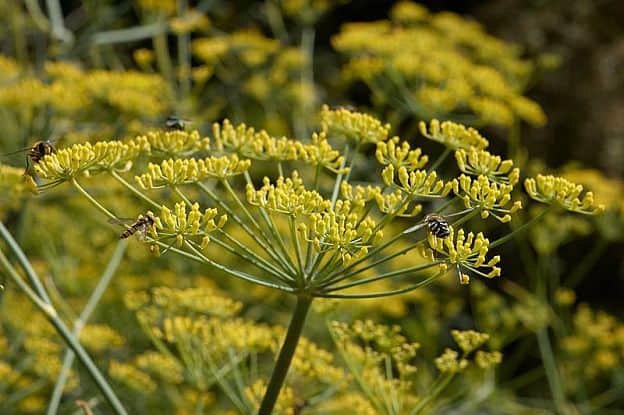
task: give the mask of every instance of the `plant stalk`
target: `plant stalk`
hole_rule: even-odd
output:
[[[293,315],[289,325],[285,340],[280,351],[270,380],[259,410],[258,415],[271,415],[280,391],[281,390],[297,346],[312,301],[312,297],[304,296],[297,296],[297,301]]]

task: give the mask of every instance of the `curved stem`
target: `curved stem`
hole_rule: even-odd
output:
[[[138,197],[145,201],[157,209],[161,210],[162,206],[154,201],[146,195],[141,192],[135,187],[128,182],[116,171],[112,170],[110,173],[112,177]]]
[[[308,312],[313,299],[307,296],[297,296],[297,301],[293,315],[289,325],[285,340],[281,348],[266,391],[258,411],[258,415],[271,415],[281,389],[285,379],[303,329]]]
[[[428,168],[428,172],[434,171],[437,167],[439,167],[442,162],[446,159],[451,152],[451,148],[445,148],[444,152],[440,155],[436,161]]]
[[[330,298],[355,299],[363,299],[378,298],[396,295],[406,293],[422,287],[427,285],[448,272],[448,269],[436,274],[418,283],[411,286],[400,289],[366,294],[336,294],[314,293],[315,297]]]
[[[71,184],[84,196],[96,207],[110,218],[115,220],[117,217],[111,212],[102,205],[94,198],[79,184],[75,178],[71,178]]]
[[[503,244],[512,239],[521,233],[527,230],[531,226],[541,219],[544,215],[548,213],[554,208],[552,204],[530,220],[503,237],[500,238],[489,244],[489,249],[496,247]]]
[[[365,284],[384,279],[404,275],[413,272],[417,271],[421,271],[443,263],[443,261],[436,261],[432,262],[390,272],[356,281],[337,286],[326,288],[323,292],[330,292],[337,291]]]

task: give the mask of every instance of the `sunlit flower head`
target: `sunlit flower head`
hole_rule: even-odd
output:
[[[504,160],[499,156],[495,156],[484,150],[471,149],[469,150],[460,149],[455,152],[455,156],[459,169],[463,172],[470,175],[477,176],[483,175],[487,177],[490,181],[499,183],[508,184],[513,186],[519,181],[519,169],[513,167],[513,160]]]
[[[512,204],[511,194],[514,188],[508,184],[499,184],[494,182],[490,182],[487,177],[482,175],[474,179],[463,174],[453,182],[453,192],[462,199],[466,208],[474,208],[480,210],[482,218],[486,218],[491,215],[503,223],[510,222],[512,214],[522,208],[521,201],[515,201]]]
[[[481,150],[489,146],[489,142],[481,136],[478,131],[473,128],[464,126],[450,121],[445,121],[441,123],[435,119],[430,122],[428,129],[425,122],[421,121],[419,124],[420,131],[422,135],[434,141],[436,141],[453,150],[464,149],[472,149]]]
[[[501,269],[495,265],[500,262],[500,256],[495,256],[486,262],[486,256],[488,252],[489,245],[489,241],[481,232],[475,236],[471,231],[466,235],[463,229],[455,232],[451,226],[451,234],[446,238],[437,238],[431,233],[428,234],[428,241],[429,245],[433,250],[435,256],[442,255],[444,261],[456,266],[459,274],[460,283],[464,284],[468,284],[470,278],[468,274],[464,273],[464,269],[468,270],[477,275],[488,278],[497,277],[501,275]],[[490,272],[480,271],[481,267]]]
[[[320,116],[322,131],[326,133],[329,139],[339,138],[353,141],[359,145],[361,144],[374,143],[387,140],[390,128],[389,124],[382,125],[379,120],[369,115],[357,112],[353,112],[343,107],[332,111],[327,105],[323,105]]]
[[[594,199],[592,192],[586,192],[582,199],[578,199],[583,191],[583,186],[571,182],[561,177],[557,177],[550,175],[537,175],[537,178],[527,178],[524,183],[526,191],[532,199],[549,204],[554,204],[561,207],[566,210],[578,213],[591,215],[600,213],[604,211],[604,205],[596,205]]]

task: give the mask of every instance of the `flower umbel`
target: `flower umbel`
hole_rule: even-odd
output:
[[[454,181],[453,186],[454,193],[463,199],[466,208],[475,208],[480,210],[482,218],[487,218],[490,214],[503,223],[509,222],[512,214],[522,208],[521,201],[515,201],[509,206],[511,202],[511,193],[513,190],[513,186],[506,184],[499,184],[494,182],[490,182],[486,176],[481,175],[476,180],[472,179],[468,176],[462,174],[459,179]]]
[[[455,152],[455,156],[459,169],[464,173],[475,176],[485,176],[491,181],[503,184],[508,184],[513,186],[519,181],[519,168],[513,168],[513,160],[502,160],[500,156],[495,156],[484,150],[478,150],[473,148],[468,150],[460,149]]]
[[[435,119],[430,122],[428,129],[425,122],[421,121],[419,124],[420,131],[422,135],[434,141],[436,141],[453,150],[464,149],[472,149],[481,150],[487,148],[489,143],[486,139],[481,136],[477,130],[449,121],[441,122]]]
[[[545,203],[558,205],[564,209],[569,211],[588,215],[592,215],[600,213],[604,211],[604,205],[596,205],[594,199],[593,192],[586,192],[581,201],[579,197],[583,191],[583,186],[571,182],[561,177],[557,177],[550,175],[537,175],[537,178],[527,178],[524,183],[526,191],[532,199]]]
[[[475,236],[471,231],[467,236],[462,228],[456,234],[451,226],[451,234],[446,238],[437,238],[429,232],[428,237],[428,241],[430,246],[436,254],[442,254],[448,263],[453,264],[457,267],[459,278],[461,284],[468,284],[470,279],[468,275],[462,271],[464,268],[474,273],[483,277],[490,278],[501,276],[501,269],[495,265],[500,262],[500,256],[495,256],[486,262],[486,255],[488,251],[489,241],[481,232]],[[487,274],[479,270],[481,268],[490,269]]]

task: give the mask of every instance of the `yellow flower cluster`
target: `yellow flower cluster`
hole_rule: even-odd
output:
[[[475,176],[486,176],[490,181],[502,184],[507,184],[514,186],[519,180],[520,173],[518,168],[513,168],[513,160],[502,160],[500,156],[496,156],[491,154],[485,150],[478,150],[473,148],[468,150],[460,149],[455,152],[455,156],[459,169],[464,173]]]
[[[75,65],[63,62],[50,62],[45,65],[46,74],[51,78],[51,83],[46,84],[47,89],[43,95],[57,112],[74,117],[86,108],[93,109],[94,105],[111,106],[122,113],[132,116],[151,117],[159,117],[168,110],[166,102],[170,102],[171,92],[169,87],[164,79],[158,75],[132,71],[125,71],[121,72],[101,70],[84,71]]]
[[[152,290],[151,297],[154,304],[165,309],[170,312],[175,313],[207,313],[224,318],[236,315],[242,309],[242,304],[229,298],[217,295],[214,289],[206,287],[202,287],[182,289],[175,289],[168,287],[157,287]]]
[[[22,198],[26,197],[30,194],[36,193],[37,189],[36,184],[31,176],[26,174],[23,169],[17,168],[11,166],[0,164],[0,217],[2,217],[6,210],[13,209],[18,207]]]
[[[52,184],[57,184],[71,179],[81,175],[113,170],[126,170],[131,166],[132,162],[142,151],[142,146],[137,142],[131,140],[127,142],[115,141],[101,141],[94,143],[75,144],[67,148],[59,149],[55,152],[46,156],[34,165],[34,171],[39,177],[48,181]]]
[[[365,398],[379,411],[386,414],[384,403],[388,396],[392,396],[395,401],[410,406],[416,403],[416,398],[412,388],[412,382],[408,379],[416,370],[412,363],[420,344],[407,342],[406,338],[400,334],[400,328],[396,326],[388,326],[377,324],[369,320],[365,321],[359,320],[350,325],[339,322],[332,322],[330,329],[334,341],[349,369],[357,380]],[[384,369],[390,366],[396,367],[397,371],[388,371]]]
[[[146,394],[152,393],[157,389],[157,385],[151,377],[137,368],[133,365],[112,360],[110,363],[108,372],[112,379],[138,392]]]
[[[338,252],[345,265],[366,255],[371,244],[378,243],[383,234],[380,230],[376,230],[375,221],[369,217],[362,219],[358,213],[353,212],[349,213],[350,203],[345,201],[340,207],[337,203],[336,211],[326,211],[310,214],[310,227],[300,224],[299,230],[307,241],[311,241],[318,252]],[[345,207],[345,212],[340,212],[341,207]]]
[[[230,156],[216,157],[212,156],[204,159],[171,159],[165,160],[158,164],[149,163],[147,167],[147,173],[135,177],[136,181],[142,189],[151,189],[184,184],[196,183],[209,178],[224,180],[230,177],[242,174],[250,168],[251,160],[239,160],[235,154]]]
[[[436,368],[444,373],[456,373],[462,371],[468,367],[470,362],[466,357],[473,352],[485,344],[490,338],[489,334],[477,332],[473,330],[462,331],[458,330],[451,330],[452,336],[462,351],[461,358],[457,351],[447,348],[442,355],[435,359]],[[478,368],[485,370],[497,365],[502,361],[502,354],[497,351],[489,351],[478,350],[474,355],[474,362]]]
[[[495,265],[500,262],[500,256],[495,256],[486,263],[486,255],[488,251],[489,241],[481,232],[475,236],[471,231],[467,236],[462,228],[456,234],[451,227],[451,234],[446,238],[437,238],[431,233],[428,234],[428,241],[431,248],[437,253],[444,255],[449,263],[456,265],[458,269],[460,284],[468,284],[470,280],[469,276],[461,271],[465,268],[478,275],[488,278],[498,277],[501,273],[501,269]],[[477,268],[488,268],[491,270],[486,274]]]
[[[435,364],[439,371],[445,373],[456,373],[464,370],[468,366],[469,362],[466,358],[460,358],[458,352],[447,347],[442,355],[435,359]]]
[[[527,178],[524,183],[526,191],[532,199],[549,204],[554,204],[566,210],[573,212],[590,215],[598,214],[604,211],[604,205],[596,205],[594,201],[594,197],[592,192],[586,192],[581,201],[579,197],[583,191],[583,186],[571,182],[561,177],[557,177],[549,175],[537,175],[537,178]]]
[[[562,348],[565,353],[565,359],[563,363],[564,372],[573,377],[595,380],[600,377],[606,377],[617,372],[622,366],[624,359],[624,322],[605,312],[593,310],[586,304],[581,304],[573,316],[573,332],[562,339]]]
[[[303,215],[309,215],[323,211],[328,211],[331,207],[331,202],[323,198],[318,192],[306,189],[297,171],[294,171],[291,178],[285,178],[280,176],[275,184],[271,184],[270,180],[267,176],[263,180],[263,186],[256,190],[251,183],[247,185],[247,201],[251,204],[272,211],[296,217]]]
[[[410,199],[417,197],[432,198],[439,198],[447,196],[453,187],[453,182],[443,183],[445,181],[438,179],[436,171],[428,172],[424,170],[408,171],[407,167],[399,167],[398,172],[395,173],[395,169],[393,165],[387,165],[382,172],[382,177],[386,185],[398,189],[402,192],[406,193]]]
[[[452,330],[451,334],[453,338],[463,352],[467,354],[470,353],[478,348],[488,341],[490,336],[488,334],[484,333],[477,332],[473,330],[462,331],[458,330]]]
[[[284,137],[278,138],[272,137],[264,129],[258,132],[242,123],[235,127],[226,119],[221,125],[216,123],[213,126],[213,134],[218,151],[229,150],[241,156],[256,160],[291,161],[298,160],[316,166],[320,166],[336,173],[346,173],[347,169],[340,168],[344,160],[343,156],[329,144],[324,132],[312,134],[312,143],[306,144],[298,140],[288,139]]]
[[[331,110],[327,105],[323,105],[320,115],[320,123],[322,131],[326,133],[329,138],[336,138],[354,141],[357,145],[361,145],[369,143],[373,144],[387,140],[390,128],[389,124],[382,125],[378,119],[369,115],[357,112],[353,112],[344,108],[339,108],[335,110]]]
[[[518,118],[535,125],[545,124],[546,118],[538,104],[521,95],[533,68],[533,63],[521,59],[521,50],[486,34],[479,24],[452,13],[446,12],[431,14],[422,6],[400,1],[391,11],[391,20],[351,23],[344,25],[342,31],[332,39],[333,46],[350,59],[343,68],[343,75],[347,81],[353,82],[361,80],[368,84],[373,94],[373,101],[380,105],[392,107],[400,111],[409,111],[423,118],[448,117],[455,113],[470,114],[480,121],[490,124],[509,126]]]
[[[198,203],[194,203],[188,213],[186,203],[180,202],[176,204],[173,212],[166,206],[162,206],[160,217],[154,218],[154,223],[157,230],[154,235],[158,240],[163,241],[174,238],[171,243],[175,242],[178,247],[182,247],[186,241],[197,246],[194,237],[201,237],[200,249],[205,249],[210,241],[209,234],[214,231],[223,227],[227,221],[227,215],[221,215],[217,220],[218,210],[213,208],[205,209],[202,214]]]
[[[154,375],[169,384],[175,385],[180,384],[184,380],[183,373],[183,369],[179,362],[172,356],[157,352],[149,351],[136,357],[135,362],[137,367]]]
[[[206,137],[201,137],[198,131],[193,131],[189,132],[176,130],[170,131],[157,130],[148,132],[146,135],[138,136],[135,140],[145,147],[148,153],[153,156],[166,157],[184,157],[192,155],[199,152],[205,152],[209,150],[210,146],[210,140]]]
[[[421,148],[416,148],[411,151],[410,144],[406,141],[401,141],[399,146],[399,137],[396,136],[385,142],[377,142],[377,149],[375,154],[378,161],[381,165],[392,165],[396,170],[403,166],[409,171],[420,169],[426,165],[429,159],[428,156],[423,154]]]
[[[453,181],[453,192],[462,199],[466,208],[475,208],[481,210],[481,217],[485,219],[491,215],[503,223],[509,222],[512,214],[522,208],[521,201],[514,201],[509,208],[508,206],[511,202],[511,193],[513,190],[513,186],[509,184],[499,184],[491,181],[485,176],[481,175],[474,179],[462,174],[459,178]]]
[[[106,325],[98,324],[89,324],[84,326],[80,334],[80,339],[81,343],[91,350],[97,352],[102,352],[110,350],[114,348],[118,348],[125,344],[125,339],[117,332],[112,328]]]
[[[480,135],[478,131],[473,128],[464,126],[450,121],[445,121],[441,123],[435,119],[430,122],[429,129],[424,121],[419,122],[419,128],[422,135],[434,141],[436,141],[453,150],[464,149],[470,150],[471,149],[481,150],[487,148],[490,143]]]

